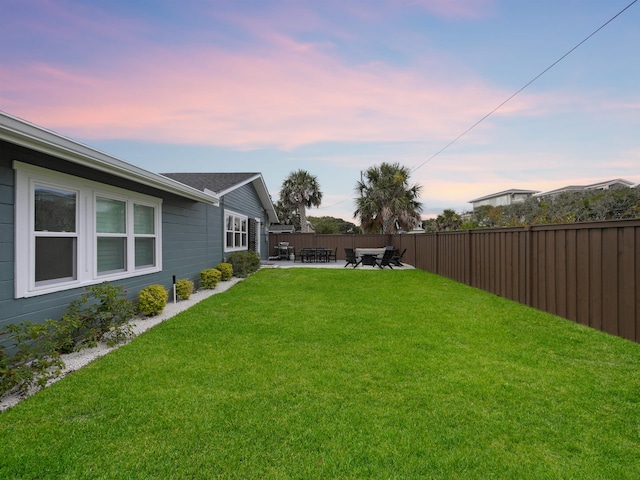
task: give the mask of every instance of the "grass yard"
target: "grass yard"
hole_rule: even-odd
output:
[[[215,295],[0,415],[0,479],[209,479],[214,478],[307,479],[313,478],[580,479],[640,479],[640,345],[589,329],[422,271],[370,271],[306,269],[269,269],[256,274],[222,294]]]

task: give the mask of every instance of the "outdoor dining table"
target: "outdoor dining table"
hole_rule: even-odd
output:
[[[300,258],[301,262],[329,262],[329,257],[333,250],[329,248],[323,247],[306,247],[301,250],[300,254]]]

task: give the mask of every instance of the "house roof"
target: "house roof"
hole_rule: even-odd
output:
[[[217,173],[203,172],[201,173],[163,173],[162,175],[195,188],[204,192],[210,192],[219,198],[245,185],[251,183],[255,189],[268,216],[270,223],[276,223],[279,221],[272,201],[261,173]]]
[[[514,189],[507,190],[491,194],[481,197],[468,201],[468,203],[473,203],[481,201],[504,196],[508,195],[521,194],[530,194],[532,195],[538,193],[539,191],[532,190]]]
[[[123,178],[189,199],[217,206],[219,199],[211,192],[205,192],[161,175],[150,172],[56,133],[16,117],[0,111],[0,139],[18,145],[100,171]]]
[[[609,180],[595,183],[587,185],[572,185],[563,187],[549,191],[540,193],[535,196],[538,197],[542,197],[559,194],[565,192],[572,191],[595,190],[602,189],[606,189],[613,185],[619,184],[628,187],[632,187],[634,183],[624,179],[619,178],[617,179]]]

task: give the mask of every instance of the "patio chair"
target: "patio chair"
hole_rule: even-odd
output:
[[[329,251],[327,257],[327,261],[331,261],[332,260],[335,262],[337,262],[337,253],[338,249],[336,246],[335,250],[331,251]]]
[[[399,253],[399,250],[395,250],[391,262],[393,265],[400,266],[400,267],[404,266],[401,262],[402,258],[407,250],[406,248],[401,252],[403,253]]]
[[[390,249],[386,249],[382,257],[375,260],[375,265],[381,268],[381,269],[385,267],[385,266],[389,266],[390,269],[393,269],[391,262],[394,255],[394,250]]]
[[[355,250],[352,248],[345,248],[345,252],[346,264],[343,266],[345,267],[348,265],[352,264],[354,269],[355,268],[360,264],[360,260],[359,262],[356,257]]]

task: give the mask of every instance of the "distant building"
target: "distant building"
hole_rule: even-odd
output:
[[[517,203],[523,203],[528,198],[540,192],[533,190],[511,189],[477,198],[469,201],[472,205],[474,210],[479,207],[484,206],[491,206],[493,207],[510,205]]]
[[[623,188],[628,188],[633,187],[634,183],[624,179],[613,179],[615,180],[610,180],[587,185],[572,185],[549,191],[535,194],[535,197],[539,199],[551,199],[565,192],[586,191],[595,191],[600,190],[600,191],[620,189]]]

